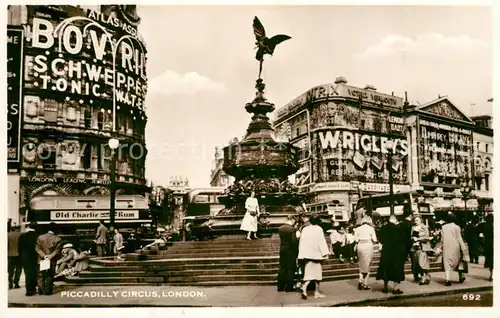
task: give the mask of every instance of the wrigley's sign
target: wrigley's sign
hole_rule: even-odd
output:
[[[387,153],[391,150],[391,153],[404,156],[408,154],[408,144],[406,139],[389,137],[380,135],[370,134],[362,134],[345,130],[324,130],[317,132],[322,149],[336,149],[340,147],[346,149],[354,150],[358,151],[362,150],[366,153]],[[392,148],[389,150],[386,145],[390,139],[392,142]]]

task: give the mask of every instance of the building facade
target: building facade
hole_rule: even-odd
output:
[[[19,222],[25,221],[26,211],[32,199],[41,195],[67,196],[109,195],[111,152],[107,142],[112,138],[118,139],[116,181],[117,194],[136,194],[143,195],[149,190],[145,177],[145,160],[147,152],[144,133],[147,119],[144,101],[147,87],[146,64],[146,47],[137,30],[140,21],[135,6],[107,5],[88,10],[78,6],[9,6],[9,29],[21,29],[23,48],[21,54],[23,61],[20,71],[21,87],[19,143],[16,149],[9,147],[9,159],[19,153],[17,162],[13,160],[8,170],[19,177]]]
[[[352,212],[360,196],[389,193],[388,160],[391,155],[394,192],[417,191],[421,194],[418,201],[438,210],[461,209],[467,204],[468,209],[478,209],[477,192],[486,198],[493,198],[486,189],[491,173],[491,157],[493,146],[493,132],[490,127],[481,127],[473,120],[465,115],[446,97],[440,97],[436,100],[420,106],[410,105],[406,98],[378,92],[371,84],[361,88],[348,85],[346,78],[340,77],[333,83],[314,87],[278,110],[274,123],[276,139],[289,141],[301,149],[300,169],[295,175],[296,184],[305,192],[310,194],[311,203],[333,202]],[[474,189],[485,189],[470,193],[465,204],[460,189],[465,181]],[[481,156],[479,168],[472,158],[476,156]],[[478,152],[474,142],[479,142],[481,146]]]
[[[172,176],[169,181],[169,185],[167,186],[167,190],[171,191],[172,199],[172,215],[171,224],[174,230],[181,230],[183,223],[183,219],[185,215],[185,211],[184,202],[186,195],[190,190],[189,181],[187,177],[183,176]]]
[[[475,123],[475,127],[473,135],[475,153],[474,157],[475,171],[475,186],[479,209],[485,212],[485,214],[493,211],[493,197],[494,197],[492,189],[493,171],[493,153],[494,147],[492,123],[492,116],[476,116],[471,118]]]
[[[274,125],[277,140],[289,141],[301,149],[300,168],[295,176],[296,184],[305,192],[310,194],[312,203],[327,202],[334,201],[348,211],[352,211],[360,195],[388,192],[388,181],[389,173],[386,162],[388,154],[387,144],[390,139],[393,143],[393,174],[395,182],[395,191],[409,190],[409,149],[404,128],[404,115],[407,105],[402,97],[377,92],[376,88],[370,85],[360,88],[348,85],[346,78],[340,77],[334,83],[322,85],[312,88],[277,111]]]
[[[210,186],[215,187],[228,187],[234,183],[234,178],[223,171],[223,163],[224,161],[222,149],[216,146],[215,150],[213,162],[213,167],[211,171],[210,178]]]
[[[478,209],[478,203],[473,192],[464,200],[461,190],[465,182],[469,188],[474,189],[474,156],[475,152],[474,145],[474,137],[475,123],[461,111],[457,107],[448,97],[444,96],[420,106],[416,106],[408,113],[409,131],[409,141],[413,149],[411,183],[414,187],[423,191],[420,200],[430,204],[434,211],[464,210],[466,206],[470,210]]]

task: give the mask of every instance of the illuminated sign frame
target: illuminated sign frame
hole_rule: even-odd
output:
[[[21,155],[21,135],[23,100],[24,58],[24,30],[22,27],[9,25],[7,28],[7,112],[7,163],[19,163]],[[17,42],[10,42],[16,38]]]

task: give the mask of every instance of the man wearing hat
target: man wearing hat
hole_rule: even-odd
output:
[[[74,261],[78,255],[78,254],[71,243],[66,243],[65,245],[64,243],[61,253],[62,257],[56,262],[56,274],[60,273],[70,266]]]

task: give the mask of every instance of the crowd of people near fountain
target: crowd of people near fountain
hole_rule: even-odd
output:
[[[37,224],[33,222],[26,226],[25,230],[21,233],[20,226],[12,226],[8,222],[8,263],[9,289],[15,289],[20,288],[19,282],[23,270],[25,277],[26,296],[41,295],[52,295],[54,287],[54,280],[64,277],[77,275],[88,268],[91,250],[73,244],[57,235],[56,224],[50,223],[47,233],[37,233]],[[117,260],[123,260],[121,253],[124,247],[123,236],[117,229],[108,230],[103,221],[99,222],[93,242],[94,248],[98,257],[114,255]],[[109,252],[110,233],[113,237],[112,240],[113,244]]]
[[[341,263],[357,264],[359,271],[358,287],[359,291],[370,290],[370,272],[375,252],[380,250],[380,259],[375,278],[384,282],[383,293],[389,293],[389,282],[393,283],[392,293],[396,295],[404,293],[399,287],[401,282],[405,280],[405,264],[410,261],[414,282],[421,285],[428,285],[432,279],[430,273],[432,259],[441,264],[441,268],[445,273],[445,286],[451,286],[452,282],[464,283],[468,269],[468,262],[478,263],[479,241],[483,241],[482,248],[485,259],[484,267],[490,270],[489,280],[492,281],[493,259],[493,215],[489,214],[480,228],[476,219],[468,222],[463,232],[457,223],[455,213],[449,212],[444,219],[430,228],[425,224],[421,215],[408,213],[399,218],[392,214],[389,218],[377,218],[376,222],[363,211],[357,211],[354,222],[342,225],[332,221],[332,228],[325,232],[321,219],[316,215],[303,213],[298,217],[290,215],[286,224],[280,227],[280,266],[277,285],[278,291],[294,292],[299,291],[303,299],[308,299],[308,285],[314,283],[314,298],[326,297],[320,292],[320,283],[322,279],[322,265],[327,258],[337,259]],[[330,244],[326,241],[325,234],[329,234]],[[458,272],[455,279],[453,272]]]

